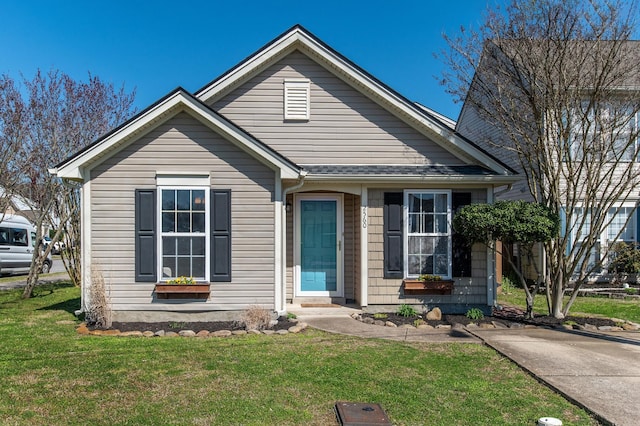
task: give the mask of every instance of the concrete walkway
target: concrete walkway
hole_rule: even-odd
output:
[[[307,308],[290,304],[288,311],[296,314],[301,321],[307,322],[310,326],[329,332],[369,338],[379,338],[397,341],[414,342],[454,342],[485,343],[573,402],[590,412],[604,424],[625,426],[640,425],[640,332],[601,332],[595,333],[580,331],[542,328],[526,329],[485,329],[475,328],[471,331],[462,328],[426,330],[395,328],[365,324],[350,317],[357,309],[343,307],[335,308]]]

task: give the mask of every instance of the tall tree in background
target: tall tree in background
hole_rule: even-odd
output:
[[[540,278],[546,285],[550,314],[560,318],[567,314],[582,285],[607,262],[607,243],[601,236],[614,241],[621,238],[632,215],[621,203],[637,200],[640,177],[638,138],[640,67],[640,42],[629,40],[637,31],[638,10],[636,1],[606,0],[513,0],[502,10],[488,11],[481,29],[476,31],[464,29],[456,38],[445,37],[449,47],[442,55],[449,68],[442,79],[449,92],[465,103],[458,124],[458,131],[482,143],[497,156],[519,171],[526,181],[522,194],[514,194],[542,204],[563,219],[563,228],[557,236],[544,244],[545,271]],[[567,302],[563,302],[564,288],[571,287],[571,296]]]
[[[0,137],[14,140],[19,153],[14,159],[16,163],[11,172],[17,181],[15,188],[24,196],[33,200],[37,207],[34,224],[38,232],[37,240],[41,242],[43,222],[54,226],[55,234],[45,251],[36,250],[23,296],[30,298],[44,260],[56,241],[63,240],[67,249],[62,251],[62,258],[71,278],[76,285],[80,285],[80,240],[79,189],[72,184],[51,175],[48,170],[131,116],[134,112],[133,104],[135,93],[126,93],[123,87],[117,89],[90,74],[87,82],[80,82],[59,71],[52,70],[45,74],[38,71],[32,80],[23,79],[24,95],[17,88],[13,81],[5,76],[0,81],[4,96],[12,95],[14,116],[11,120],[5,120]]]

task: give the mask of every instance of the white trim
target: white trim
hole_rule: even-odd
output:
[[[360,304],[362,308],[368,305],[368,224],[368,188],[363,186],[361,190],[361,203],[360,208],[361,212],[360,219],[361,224],[360,235],[360,296]]]
[[[452,224],[452,190],[434,189],[405,189],[403,195],[403,249],[404,277],[418,277],[419,274],[410,274],[408,270],[409,230],[409,208],[408,197],[410,193],[425,193],[437,195],[442,194],[447,195],[447,220],[446,218],[448,233],[431,233],[425,237],[448,237],[448,251],[447,274],[446,276],[434,271],[433,274],[449,279],[452,277]]]
[[[344,196],[340,193],[296,193],[294,196],[295,211],[294,222],[294,265],[295,269],[294,278],[294,296],[301,297],[344,297],[344,217],[343,202]],[[336,201],[336,242],[338,247],[336,247],[336,291],[330,292],[324,292],[302,291],[301,288],[301,224],[300,215],[301,211],[300,204],[301,200],[327,200]]]
[[[283,277],[282,272],[286,265],[283,261],[282,242],[285,237],[283,230],[283,226],[282,219],[284,214],[285,218],[287,213],[283,213],[282,186],[281,180],[278,172],[276,172],[275,181],[275,191],[274,195],[275,199],[274,206],[275,223],[274,230],[274,286],[274,304],[275,310],[280,315],[286,312],[286,290],[283,285]]]
[[[156,185],[159,187],[168,187],[166,186],[179,187],[210,186],[210,177],[209,173],[196,174],[192,173],[186,174],[174,173],[156,172]]]
[[[205,186],[188,186],[184,185],[172,186],[157,186],[156,199],[156,217],[157,231],[156,246],[157,278],[158,282],[168,281],[163,276],[163,251],[162,240],[164,236],[173,236],[177,237],[186,236],[195,236],[199,237],[203,233],[187,232],[177,232],[165,233],[162,229],[162,190],[200,190],[204,192],[205,198],[205,229],[204,233],[205,241],[205,272],[204,281],[209,283],[211,278],[210,271],[211,258],[210,237],[210,223],[211,213],[210,186],[208,182]],[[191,182],[188,178],[185,183]]]
[[[82,186],[81,193],[82,198],[81,203],[82,207],[81,212],[81,239],[82,243],[81,270],[82,289],[81,294],[81,312],[88,312],[89,304],[88,295],[91,282],[91,268],[92,260],[91,251],[92,243],[91,237],[92,233],[91,218],[91,182],[90,177],[91,171],[86,172],[88,179]]]
[[[510,171],[496,160],[486,153],[472,145],[456,134],[454,130],[417,110],[420,108],[413,105],[371,77],[359,70],[323,44],[297,26],[287,33],[208,86],[196,92],[195,96],[204,102],[211,103],[222,96],[236,84],[269,64],[278,60],[288,53],[297,49],[310,52],[325,63],[325,68],[337,70],[336,75],[342,74],[341,78],[362,92],[366,92],[378,102],[385,104],[388,111],[394,110],[405,117],[404,121],[417,130],[426,135],[432,137],[434,141],[448,151],[456,150],[460,153],[465,155],[470,162],[480,162],[501,175],[511,175]]]
[[[255,139],[249,136],[236,126],[214,113],[184,91],[177,91],[142,115],[137,117],[123,127],[118,129],[101,141],[57,168],[57,176],[61,178],[78,179],[85,179],[80,170],[88,165],[97,162],[101,158],[110,156],[138,138],[142,133],[151,130],[180,112],[187,112],[203,124],[261,162],[274,170],[279,169],[283,178],[295,179],[299,177],[299,170],[291,164],[284,161],[272,151]]]

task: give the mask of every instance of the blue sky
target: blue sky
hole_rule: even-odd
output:
[[[30,80],[38,68],[45,71],[55,68],[83,81],[90,72],[105,81],[137,90],[136,105],[141,110],[178,86],[194,92],[294,25],[300,24],[373,75],[411,100],[419,102],[455,119],[460,108],[436,81],[444,65],[432,56],[444,47],[442,33],[455,34],[461,26],[479,26],[487,4],[494,4],[494,0],[416,1],[393,0],[341,1],[194,1],[77,1],[5,0],[0,12],[0,72],[19,80],[21,73]]]

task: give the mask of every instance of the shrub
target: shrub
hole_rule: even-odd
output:
[[[372,316],[376,319],[384,319],[388,318],[388,315],[384,313],[376,313]]]
[[[293,313],[289,312],[288,314],[287,312],[287,318],[288,320],[297,319],[297,315]]]
[[[257,305],[253,305],[246,309],[243,313],[239,321],[239,322],[245,329],[250,330],[260,330],[264,329],[269,328],[271,320],[271,314],[268,310]]]
[[[484,313],[478,308],[471,308],[465,313],[466,317],[472,320],[479,320],[484,318]]]
[[[415,316],[417,315],[417,311],[411,306],[409,305],[403,304],[397,309],[397,314],[404,317],[408,317]]]

